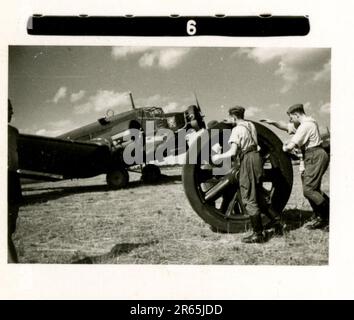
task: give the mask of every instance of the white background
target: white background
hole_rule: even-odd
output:
[[[0,166],[1,170],[0,260],[0,298],[17,299],[181,299],[354,299],[354,207],[353,203],[354,195],[354,147],[352,130],[354,117],[352,96],[354,71],[354,21],[352,17],[354,6],[350,0],[309,2],[305,1],[228,1],[224,0],[172,1],[157,0],[143,1],[134,0],[118,1],[56,1],[1,1],[0,20],[0,54],[1,148]],[[6,235],[7,203],[6,199],[7,135],[7,93],[8,45],[59,45],[133,45],[200,46],[266,46],[332,47],[331,144],[331,211],[330,254],[329,266],[311,267],[259,266],[216,266],[98,265],[6,265]],[[311,32],[307,37],[258,38],[189,37],[177,38],[61,37],[30,36],[26,34],[27,18],[34,13],[62,15],[86,14],[91,15],[167,15],[171,14],[190,15],[213,15],[219,13],[230,15],[257,15],[263,13],[271,13],[275,15],[310,15]]]

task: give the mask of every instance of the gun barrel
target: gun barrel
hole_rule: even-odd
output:
[[[205,196],[205,200],[208,201],[213,201],[217,199],[225,188],[229,186],[231,184],[233,184],[237,182],[237,171],[233,168],[229,173],[224,176],[218,183],[206,192]]]

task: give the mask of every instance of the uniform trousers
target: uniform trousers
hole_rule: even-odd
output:
[[[262,185],[263,170],[263,166],[261,158],[257,151],[252,151],[243,155],[241,159],[239,177],[239,182],[241,197],[244,206],[249,216],[253,217],[261,214],[261,208],[263,200],[262,198],[263,194],[261,191]]]
[[[315,213],[317,213],[318,207],[329,201],[329,197],[321,190],[321,186],[322,178],[326,171],[328,167],[329,163],[329,157],[326,151],[321,147],[315,147],[309,149],[305,151],[304,160],[305,166],[305,170],[302,176],[303,193],[305,198],[308,200]]]

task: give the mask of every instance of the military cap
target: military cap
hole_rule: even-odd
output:
[[[295,112],[299,112],[304,113],[304,109],[303,104],[297,104],[290,106],[287,111],[287,114],[290,114]]]
[[[229,114],[231,115],[235,115],[239,117],[243,117],[245,112],[245,108],[244,108],[241,106],[234,106],[229,109]]]

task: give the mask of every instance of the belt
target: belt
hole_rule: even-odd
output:
[[[242,160],[244,156],[248,153],[253,152],[257,152],[257,146],[253,145],[247,148],[243,151],[240,154],[240,160]]]
[[[306,149],[305,152],[305,154],[316,150],[323,149],[322,145],[318,145],[318,146],[311,147]]]

